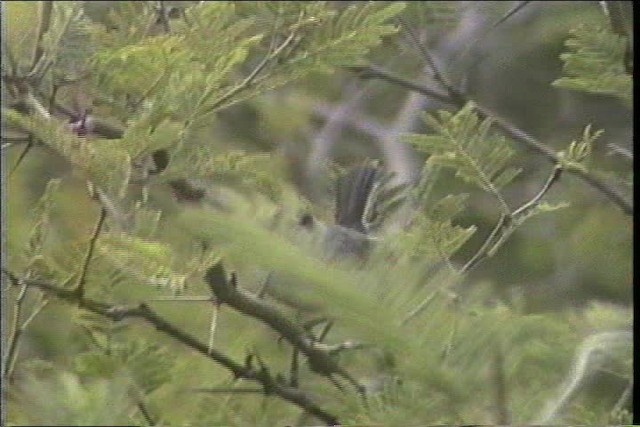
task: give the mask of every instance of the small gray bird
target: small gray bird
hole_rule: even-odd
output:
[[[390,185],[394,175],[374,164],[368,163],[353,167],[345,174],[337,179],[336,190],[334,224],[326,224],[316,219],[309,213],[300,216],[299,225],[321,239],[323,257],[329,261],[346,260],[366,262],[375,246],[381,239],[372,235],[380,231],[381,224],[402,205],[406,199],[406,191],[409,187],[405,184]],[[308,313],[317,311],[320,307],[312,303],[303,302],[298,298],[290,294],[287,289],[295,288],[297,284],[292,282],[278,272],[268,275],[266,290],[270,296],[287,305]]]
[[[370,223],[375,214],[375,194],[380,182],[381,170],[377,167],[369,164],[352,168],[349,172],[338,179],[336,190],[335,225],[326,225],[316,220],[309,214],[305,214],[300,221],[300,225],[310,230],[319,230],[323,236],[323,248],[326,257],[331,260],[340,259],[346,257],[355,257],[364,261],[370,252],[375,238],[369,235],[370,229]]]

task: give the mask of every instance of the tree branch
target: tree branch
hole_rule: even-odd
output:
[[[304,329],[291,321],[266,301],[238,287],[234,275],[229,281],[222,263],[218,262],[207,270],[204,281],[209,285],[219,304],[226,304],[240,312],[257,319],[271,327],[308,358],[309,365],[312,371],[330,378],[332,374],[338,374],[354,385],[360,393],[365,389],[347,372],[338,364],[333,353],[351,346],[328,346],[320,343],[309,337]]]
[[[535,207],[539,205],[544,196],[559,179],[564,169],[560,166],[556,166],[545,183],[540,191],[530,200],[522,205],[511,214],[503,214],[490,234],[481,247],[467,263],[462,267],[461,273],[467,273],[478,265],[487,258],[493,255],[501,245],[510,233]]]
[[[24,299],[26,295],[27,287],[23,285],[16,298],[11,333],[8,344],[8,349],[3,359],[2,372],[4,377],[11,381],[13,372],[17,359],[20,340],[24,332],[28,326],[38,314],[42,311],[49,301],[41,296],[39,303],[33,309],[27,318],[20,324]]]
[[[13,285],[24,285],[37,288],[61,300],[77,305],[82,308],[116,321],[121,321],[127,318],[138,318],[153,326],[157,330],[169,336],[209,358],[226,368],[237,378],[243,378],[260,383],[265,394],[274,394],[287,401],[292,403],[330,425],[339,424],[337,418],[316,404],[305,392],[282,383],[272,376],[265,367],[258,369],[240,364],[222,353],[214,349],[209,349],[207,345],[201,342],[191,335],[175,326],[156,313],[147,305],[143,303],[135,307],[118,306],[87,298],[80,299],[76,291],[72,289],[62,288],[45,281],[32,279],[21,279],[3,267],[2,272],[7,275]]]
[[[412,90],[457,108],[462,108],[470,99],[463,96],[459,98],[438,92],[424,86],[399,77],[373,66],[345,68],[350,71],[357,72],[360,78],[367,79],[375,78]],[[526,148],[540,154],[556,166],[560,160],[556,152],[524,131],[502,119],[498,117],[486,108],[479,105],[474,101],[476,110],[480,119],[491,118],[494,122],[494,126],[515,141]],[[566,172],[575,175],[599,191],[621,208],[626,215],[633,215],[633,205],[623,197],[619,191],[598,178],[581,169],[572,168]]]

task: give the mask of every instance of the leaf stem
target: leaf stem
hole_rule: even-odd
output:
[[[102,229],[108,211],[103,207],[101,207],[99,217],[91,237],[85,256],[81,271],[77,281],[75,291],[78,295],[80,299],[84,298],[86,278],[95,248],[96,243]]]

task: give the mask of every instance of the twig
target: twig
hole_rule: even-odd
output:
[[[616,154],[620,155],[626,159],[629,160],[633,161],[633,152],[626,148],[624,148],[620,146],[613,143],[610,143],[606,145],[610,150],[608,154]]]
[[[318,342],[322,342],[326,337],[333,326],[334,322],[332,320],[328,320],[318,336],[317,339]]]
[[[515,5],[500,18],[481,34],[469,43],[468,43],[466,47],[458,56],[458,58],[463,58],[472,49],[476,47],[481,38],[485,38],[501,24],[519,12],[531,2],[529,1],[520,1]],[[480,55],[469,65],[467,67],[466,73],[476,67],[485,59],[490,55],[485,54],[484,55]]]
[[[3,370],[2,368],[3,377],[7,378],[11,381],[11,374],[17,354],[18,344],[22,331],[20,325],[22,306],[28,287],[29,286],[23,284],[15,301],[14,306],[14,312],[9,340],[8,348],[3,361]],[[11,281],[15,284],[17,283],[13,281],[9,275]]]
[[[222,263],[218,262],[206,271],[205,280],[220,303],[226,304],[238,311],[261,321],[276,331],[285,339],[307,357],[311,370],[328,378],[333,374],[337,374],[345,378],[360,392],[364,389],[352,376],[341,367],[332,355],[336,348],[324,345],[310,338],[303,328],[291,321],[266,301],[238,287],[234,275],[228,280]]]
[[[560,392],[558,396],[554,396],[548,400],[542,413],[534,423],[538,425],[554,423],[556,419],[585,385],[587,379],[591,377],[596,370],[604,363],[603,354],[607,354],[614,346],[622,344],[632,344],[633,336],[632,331],[613,331],[596,333],[585,338],[577,350],[569,373],[566,379],[560,388]]]
[[[420,40],[413,30],[411,26],[406,23],[403,18],[397,16],[397,20],[408,36],[420,52],[427,66],[431,71],[435,80],[446,90],[452,100],[459,100],[460,94],[454,89],[452,85],[445,77],[436,64],[432,56],[424,44]]]
[[[95,195],[95,197],[101,205],[101,206],[111,218],[112,224],[114,224],[122,230],[126,230],[129,229],[130,223],[129,218],[123,213],[121,208],[108,196],[105,193],[102,189],[94,185],[92,182],[88,181],[88,186]]]
[[[299,351],[296,347],[292,347],[292,356],[290,368],[290,377],[289,383],[291,387],[299,387]]]
[[[503,350],[499,344],[495,350],[493,368],[493,376],[495,387],[495,395],[496,425],[511,425],[509,410],[507,384],[504,367],[505,366]]]
[[[30,152],[34,145],[33,140],[33,136],[29,135],[27,144],[26,144],[24,148],[18,157],[18,158],[9,172],[7,178],[10,178],[17,169],[22,162],[26,157],[26,155]]]
[[[27,289],[24,284],[16,298],[13,318],[11,332],[8,343],[8,349],[3,360],[2,370],[3,376],[11,381],[17,358],[21,336],[29,325],[48,303],[48,299],[44,299],[41,294],[40,303],[35,307],[27,318],[20,324],[22,315],[22,308]],[[15,285],[17,284],[10,277],[10,281]]]
[[[33,65],[25,79],[35,86],[40,82],[45,75],[54,64],[56,58],[53,57],[47,58],[43,51],[37,60]],[[57,40],[52,40],[52,45],[59,46],[62,42],[62,38],[67,32],[70,25],[73,20],[78,18],[78,12],[81,9],[76,9],[74,14],[70,14],[66,20],[60,25]],[[43,25],[49,25],[50,18],[47,22],[42,22],[38,31],[44,33],[42,30]],[[54,3],[51,1],[47,1],[44,3]]]
[[[31,68],[31,72],[35,71],[37,65],[40,61],[43,55],[44,51],[42,47],[42,42],[44,34],[47,32],[50,26],[53,6],[53,1],[39,1],[40,11],[40,19],[37,29],[36,38],[34,42],[34,48]]]
[[[264,298],[269,288],[273,274],[273,271],[269,271],[266,276],[266,277],[258,290],[258,292],[256,293],[259,298]]]
[[[453,347],[453,343],[458,330],[459,318],[461,314],[458,306],[457,301],[454,301],[454,316],[450,332],[444,347],[442,351],[442,359],[445,363],[451,353]]]
[[[153,426],[157,425],[157,424],[150,413],[146,405],[142,399],[138,399],[136,405],[145,420],[148,424],[149,426]]]
[[[492,118],[494,126],[515,141],[529,149],[540,154],[555,166],[560,160],[557,153],[533,137],[517,127],[501,119],[486,108],[474,101],[476,111],[480,119]],[[374,66],[365,66],[361,67],[345,67],[351,71],[357,72],[361,78],[367,79],[376,78],[417,92],[458,108],[462,108],[470,99],[464,97],[459,100],[432,90],[422,85],[407,80],[389,73]],[[569,168],[567,172],[575,175],[596,189],[621,208],[626,215],[633,215],[633,205],[617,190],[598,178],[579,168]]]
[[[131,388],[131,392],[133,392],[134,396],[132,396],[136,403],[137,408],[149,426],[154,426],[158,424],[157,422],[151,414],[144,400],[144,395],[138,386],[134,383],[132,383]]]
[[[427,296],[423,301],[419,303],[417,307],[413,310],[401,321],[401,326],[407,323],[425,310],[429,306],[436,296],[441,290],[437,289]]]
[[[632,44],[633,36],[633,22],[632,17],[633,9],[630,3],[623,1],[599,1],[603,11],[609,20],[612,32],[626,39],[626,43],[624,61],[625,70],[629,75],[633,76],[633,48]]]
[[[55,99],[56,101],[57,94],[60,87],[59,85],[54,82],[52,86],[52,89],[50,97],[49,95],[48,109],[49,113],[52,113],[56,104]]]
[[[189,391],[204,393],[223,393],[240,394],[244,394],[262,393],[265,391],[260,388],[238,388],[220,387],[215,388],[193,388]]]
[[[202,301],[210,302],[213,300],[211,296],[169,296],[171,297],[164,296],[156,297],[149,299],[149,301],[153,301],[180,302],[195,302],[193,301],[204,302]]]
[[[164,1],[160,0],[158,3],[157,10],[158,16],[157,18],[161,25],[162,25],[163,31],[163,32],[167,34],[171,31],[167,15],[167,11],[165,5],[164,6]]]
[[[238,85],[231,89],[211,106],[200,113],[205,114],[212,113],[226,102],[241,92],[249,88],[258,75],[272,59],[276,58],[295,38],[296,32],[292,31],[285,41],[272,52],[268,53],[250,74]],[[201,100],[206,96],[206,92]]]
[[[506,238],[518,225],[522,223],[531,210],[536,207],[544,196],[559,179],[564,169],[558,164],[550,175],[540,191],[529,201],[525,203],[509,215],[503,214],[491,233],[482,246],[467,263],[463,267],[461,272],[466,273],[478,265],[487,258],[493,256],[498,249],[506,239]]]
[[[368,135],[374,138],[381,139],[386,135],[386,127],[376,121],[362,115],[357,111],[350,111],[348,116],[334,117],[333,111],[340,106],[333,106],[328,103],[324,103],[319,100],[314,107],[313,113],[325,120],[332,119],[339,120],[344,124],[358,131]]]
[[[627,404],[632,395],[633,391],[633,377],[627,385],[627,386],[618,400],[611,411],[612,414],[614,414],[621,411],[623,407]]]
[[[103,207],[101,207],[99,217],[91,237],[85,256],[81,271],[76,284],[75,292],[77,292],[80,299],[84,297],[86,278],[97,240],[102,230],[103,225],[106,218],[107,210]]]
[[[487,253],[492,246],[494,242],[498,240],[500,235],[505,227],[506,222],[508,217],[505,215],[501,215],[500,219],[496,224],[494,228],[481,247],[467,263],[463,267],[461,270],[461,273],[465,273],[470,271],[471,269],[475,267],[485,258]]]
[[[307,393],[279,382],[265,369],[257,370],[251,367],[236,362],[224,354],[216,350],[211,350],[204,344],[191,335],[175,326],[156,313],[147,304],[141,304],[136,307],[130,307],[114,305],[88,298],[82,298],[72,289],[62,288],[42,280],[21,279],[3,267],[2,272],[6,274],[13,285],[24,285],[37,288],[46,292],[61,300],[77,305],[82,308],[116,321],[121,321],[127,318],[138,318],[153,326],[159,331],[169,336],[209,358],[228,369],[237,378],[242,378],[261,383],[264,394],[274,394],[287,401],[292,403],[330,425],[339,424],[337,418],[316,404]]]
[[[514,219],[521,215],[525,215],[532,209],[539,204],[544,195],[549,191],[553,184],[559,180],[564,169],[558,164],[554,169],[544,185],[537,195],[533,197],[530,201],[524,204],[519,208],[513,212],[512,216]]]
[[[211,319],[209,333],[208,346],[211,351],[214,345],[214,341],[215,333],[217,327],[217,323],[220,306],[220,304],[216,303],[212,305]]]
[[[366,66],[348,66],[344,68],[347,70],[356,73],[360,79],[366,80],[369,79],[380,79],[399,86],[422,94],[426,96],[451,106],[458,106],[449,97],[449,95],[437,91],[395,75],[384,70],[374,65],[370,65]]]
[[[2,51],[6,58],[6,63],[8,64],[9,72],[10,76],[15,76],[18,72],[18,67],[17,62],[8,44],[8,37],[2,37],[1,47],[2,45]],[[5,75],[3,67],[3,79]]]

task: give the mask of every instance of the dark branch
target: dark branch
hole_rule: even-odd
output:
[[[3,267],[2,272],[7,275],[13,285],[24,285],[40,289],[58,298],[115,321],[120,321],[127,318],[137,318],[143,320],[162,332],[225,367],[237,378],[242,378],[260,383],[265,394],[273,394],[287,401],[292,403],[330,425],[339,424],[337,418],[320,407],[303,391],[283,384],[270,375],[267,369],[255,369],[236,362],[224,354],[207,346],[158,315],[146,303],[135,307],[118,306],[86,298],[80,299],[75,290],[62,288],[41,280],[21,279]]]
[[[118,306],[86,298],[80,299],[75,290],[62,288],[42,280],[28,279],[21,279],[3,267],[2,272],[7,275],[13,285],[24,285],[37,288],[46,292],[61,300],[77,305],[82,308],[116,321],[120,321],[126,318],[138,318],[153,326],[157,330],[168,335],[185,345],[195,350],[226,368],[237,378],[241,378],[260,383],[265,394],[273,394],[292,403],[330,425],[339,424],[337,418],[317,405],[305,392],[282,383],[272,376],[265,367],[258,369],[240,364],[217,350],[211,349],[191,335],[183,331],[157,314],[147,305],[143,303],[136,307]]]
[[[339,374],[353,384],[359,392],[363,390],[362,386],[338,364],[333,354],[343,348],[339,346],[328,346],[317,342],[300,326],[292,322],[276,308],[263,299],[238,287],[233,278],[229,280],[223,267],[222,263],[218,262],[207,270],[205,277],[205,281],[210,287],[218,302],[222,304],[226,304],[238,311],[263,322],[279,333],[286,340],[308,358],[309,365],[312,371],[327,377],[333,374]]]
[[[498,117],[487,109],[474,102],[476,110],[480,119],[492,118],[495,126],[512,139],[530,150],[542,155],[549,161],[555,165],[560,162],[558,155],[552,149],[517,127]],[[460,101],[432,90],[421,85],[391,74],[374,66],[367,67],[347,67],[348,70],[356,72],[364,79],[377,78],[417,92],[461,109],[469,99],[463,97]],[[599,191],[620,207],[625,214],[633,215],[633,205],[625,199],[619,191],[598,178],[591,175],[586,171],[578,168],[570,168],[567,172],[577,176]]]
[[[85,256],[80,274],[76,286],[75,290],[82,299],[84,296],[84,287],[86,282],[86,278],[97,240],[102,230],[107,213],[106,209],[102,207],[100,211],[99,217],[91,237]]]

